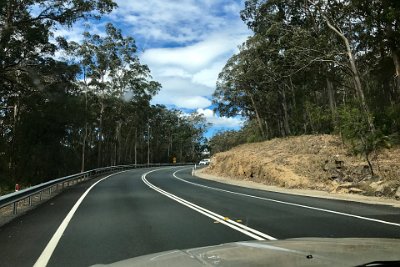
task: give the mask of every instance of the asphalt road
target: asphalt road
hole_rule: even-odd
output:
[[[109,263],[137,256],[169,250],[221,244],[221,243],[259,239],[281,239],[301,237],[379,237],[400,238],[400,209],[381,205],[370,205],[353,202],[304,197],[264,191],[223,184],[193,177],[189,167],[172,167],[159,169],[139,169],[117,174],[103,180],[97,179],[73,187],[33,210],[0,228],[0,266],[31,266],[35,264],[53,266],[87,266],[100,263]],[[82,196],[93,186],[84,198]]]

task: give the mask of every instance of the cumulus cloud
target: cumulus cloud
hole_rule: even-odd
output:
[[[59,26],[53,33],[54,35],[54,37],[63,37],[69,41],[73,41],[79,43],[83,38],[83,33],[85,30],[85,28],[83,27],[75,27],[75,30],[73,31],[69,30],[68,28]]]
[[[116,20],[121,20],[128,25],[130,25],[135,34],[143,35],[148,39],[156,41],[167,41],[180,43],[185,42],[190,42],[202,40],[209,34],[227,26],[236,21],[239,15],[239,12],[243,5],[242,0],[230,1],[228,4],[226,0],[186,0],[172,1],[158,0],[136,1],[116,0],[120,8],[111,14],[111,17]]]
[[[195,109],[199,107],[199,106],[203,107],[207,107],[211,105],[211,101],[208,99],[204,97],[200,96],[191,96],[187,97],[175,97],[172,101],[174,105],[182,108],[189,109]]]
[[[208,120],[218,127],[238,127],[242,122],[237,118],[220,118],[211,113],[212,109],[207,109],[211,104],[210,98],[214,91],[218,75],[230,57],[238,50],[238,46],[244,42],[250,33],[244,23],[240,20],[239,13],[244,6],[244,0],[191,0],[169,1],[160,0],[132,1],[116,0],[119,8],[109,16],[111,20],[122,22],[124,27],[133,34],[138,41],[138,45],[145,51],[140,55],[141,61],[150,67],[153,78],[162,84],[162,88],[158,95],[153,99],[153,103],[162,104],[176,108],[197,110],[206,113]]]
[[[225,60],[221,60],[200,71],[196,73],[192,76],[192,81],[195,83],[200,84],[206,86],[210,88],[214,88],[215,87],[219,72],[222,70],[225,64]]]
[[[97,21],[78,21],[71,28],[57,24],[54,29],[53,32],[53,36],[54,38],[59,37],[63,37],[68,41],[73,41],[79,43],[83,40],[83,34],[86,30],[92,34],[97,34],[101,36],[105,36],[105,26],[107,22],[105,21],[101,22]]]
[[[220,60],[223,56],[224,59],[233,52],[237,50],[238,42],[244,41],[246,36],[242,35],[236,36],[232,36],[228,34],[220,33],[220,36],[211,36],[204,40],[191,45],[181,47],[165,48],[155,48],[146,50],[142,56],[142,59],[149,64],[157,66],[172,66],[184,68],[193,71],[197,71],[206,68],[216,60]],[[226,36],[221,36],[222,34]]]
[[[200,97],[210,97],[214,91],[217,78],[219,73],[231,55],[237,51],[238,44],[241,44],[248,36],[242,33],[237,34],[222,32],[218,36],[213,35],[202,41],[182,47],[166,48],[157,48],[146,50],[141,56],[141,60],[150,67],[154,78],[161,83],[163,87],[160,93],[154,100],[161,104],[170,105],[174,105],[179,108],[187,108],[187,105],[179,104],[190,102],[189,100],[185,101],[178,101],[170,96],[172,95],[179,97],[191,97],[195,96]],[[205,108],[204,104],[211,102],[209,101],[191,101],[202,105],[192,108]]]
[[[212,123],[213,127],[217,129],[225,128],[234,129],[240,128],[243,124],[243,120],[239,117],[227,118],[229,117],[222,117],[216,116],[216,115],[213,110],[209,109],[205,109],[199,108],[201,109],[197,109],[197,112],[205,117],[208,122]]]

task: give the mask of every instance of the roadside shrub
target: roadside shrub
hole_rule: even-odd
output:
[[[354,154],[360,154],[364,156],[370,168],[372,174],[374,174],[374,170],[370,160],[370,154],[380,147],[386,146],[386,147],[390,146],[390,138],[382,133],[379,129],[375,130],[371,130],[365,113],[360,110],[358,106],[352,105],[342,106],[338,111],[339,123],[338,125],[340,134],[344,141],[350,142]]]

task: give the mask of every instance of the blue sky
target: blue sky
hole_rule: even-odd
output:
[[[167,1],[163,0],[131,1],[115,0],[119,7],[100,21],[90,21],[90,32],[102,34],[105,23],[110,22],[122,30],[124,35],[129,35],[134,37],[140,52],[140,60],[149,66],[154,79],[162,84],[162,89],[152,102],[154,104],[163,104],[171,108],[177,108],[187,113],[196,111],[203,114],[213,126],[207,134],[208,137],[220,129],[239,129],[242,122],[239,118],[228,118],[216,116],[212,110],[211,101],[211,96],[215,89],[217,77],[228,59],[238,51],[238,46],[243,43],[250,34],[245,24],[241,21],[239,13],[244,6],[244,2],[240,0],[185,0]],[[54,35],[61,35],[70,40],[79,41],[85,28],[85,23],[77,23],[72,29],[59,28]]]

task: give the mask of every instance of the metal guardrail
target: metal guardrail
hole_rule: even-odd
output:
[[[46,190],[50,196],[54,191],[65,188],[78,183],[84,181],[88,180],[98,175],[102,174],[131,169],[151,167],[171,166],[175,166],[194,165],[191,163],[187,163],[183,164],[139,164],[125,165],[113,166],[101,168],[90,170],[80,173],[67,176],[36,185],[16,192],[0,196],[0,209],[1,209],[7,206],[13,205],[13,215],[17,214],[18,202],[28,199],[28,205],[32,207],[32,200],[33,196],[39,195],[39,201],[43,200],[42,199],[42,195]]]

